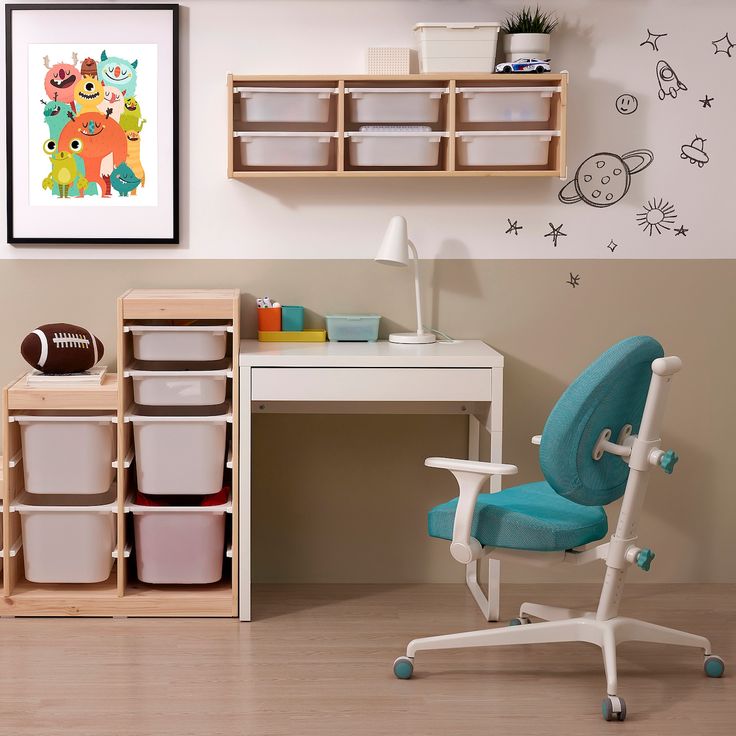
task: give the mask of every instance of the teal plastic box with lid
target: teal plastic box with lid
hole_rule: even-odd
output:
[[[329,341],[375,342],[378,338],[380,315],[357,315],[337,314],[337,315],[326,315],[327,330]]]

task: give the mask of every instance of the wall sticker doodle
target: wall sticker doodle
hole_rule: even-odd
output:
[[[701,168],[710,161],[709,156],[705,151],[704,146],[706,139],[698,136],[696,136],[690,144],[686,144],[681,147],[681,158],[687,160],[692,164],[696,164],[700,168]]]
[[[730,58],[732,55],[732,50],[736,45],[736,44],[732,43],[727,32],[724,36],[711,42],[715,49],[714,54],[716,55],[720,53],[725,54]]]
[[[711,102],[712,103],[713,102],[715,98],[710,96],[707,93],[704,98],[699,100],[699,101],[702,105],[703,108],[712,108]]]
[[[548,223],[550,228],[550,232],[546,233],[544,237],[552,237],[553,241],[553,246],[557,247],[559,237],[566,237],[567,233],[563,232],[562,229],[564,225],[560,224],[561,225],[555,227],[552,222]]]
[[[687,233],[690,229],[683,227],[685,226],[681,226],[675,229],[675,235],[676,237],[681,235],[687,237]]]
[[[574,275],[571,271],[569,274],[569,279],[565,283],[569,284],[573,289],[580,285],[581,278],[580,274]]]
[[[519,225],[517,220],[512,221],[507,218],[507,221],[509,225],[508,229],[505,230],[505,233],[508,234],[519,235],[518,231],[524,227]]]
[[[666,33],[652,33],[647,27],[647,38],[638,45],[642,46],[649,45],[653,51],[659,51],[658,43],[660,38],[663,38],[669,35]]]
[[[631,184],[631,176],[647,168],[654,161],[654,155],[649,149],[637,149],[621,156],[607,151],[594,154],[581,163],[571,181],[567,182],[558,195],[560,202],[567,204],[573,204],[582,201],[593,207],[608,207],[620,201],[627,193]]]
[[[651,237],[656,229],[657,235],[661,235],[663,230],[670,230],[677,216],[674,206],[660,198],[658,201],[654,198],[643,205],[642,211],[636,214],[637,224]]]
[[[638,108],[638,99],[632,94],[625,93],[618,97],[615,104],[616,110],[623,115],[629,115],[635,112]]]
[[[668,96],[676,99],[679,91],[687,91],[687,87],[679,78],[670,64],[667,61],[661,60],[657,63],[656,73],[659,89],[658,96],[660,100],[664,100]]]
[[[616,249],[619,245],[612,238],[606,247],[613,253],[614,253]]]

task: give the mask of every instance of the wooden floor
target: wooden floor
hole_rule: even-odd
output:
[[[263,586],[255,589],[254,622],[243,625],[234,620],[86,619],[5,619],[0,622],[0,734],[11,736],[157,736],[161,734],[251,736],[290,734],[297,736],[461,736],[538,736],[555,733],[569,736],[619,733],[672,736],[715,736],[736,733],[736,586],[628,586],[623,613],[707,635],[727,664],[727,675],[719,680],[705,678],[698,650],[627,643],[619,649],[619,683],[630,710],[626,723],[603,723],[599,712],[605,688],[600,650],[586,644],[557,644],[419,654],[413,680],[400,682],[391,674],[391,663],[412,637],[484,627],[467,591],[460,585],[375,586]],[[598,593],[597,586],[506,586],[502,595],[502,612],[509,619],[523,600],[590,608]]]

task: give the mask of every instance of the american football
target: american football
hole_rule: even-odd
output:
[[[63,374],[83,372],[93,367],[104,355],[104,347],[101,341],[85,328],[66,323],[54,323],[40,326],[28,334],[23,340],[21,346],[21,356],[34,368],[48,374]]]

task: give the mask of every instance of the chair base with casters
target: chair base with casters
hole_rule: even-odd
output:
[[[459,497],[430,511],[429,534],[451,540],[450,551],[454,559],[466,565],[486,557],[492,560],[513,560],[536,565],[605,563],[606,571],[596,612],[589,612],[525,602],[510,626],[421,638],[409,642],[405,655],[394,661],[394,675],[403,680],[411,677],[417,651],[546,643],[585,642],[599,646],[602,652],[607,687],[601,710],[605,720],[625,720],[627,709],[618,687],[616,652],[618,643],[636,641],[701,648],[705,675],[720,678],[726,668],[722,659],[712,653],[711,644],[705,637],[618,615],[626,571],[632,564],[647,572],[655,555],[650,549],[638,547],[637,525],[652,468],[671,473],[678,458],[673,451],[662,452],[659,434],[665,403],[672,379],[682,366],[678,357],[664,358],[661,346],[653,338],[639,337],[622,341],[605,352],[567,389],[550,415],[541,438],[540,461],[546,480],[484,495],[479,492],[489,476],[515,474],[516,466],[430,457],[425,465],[450,470],[459,484]],[[608,525],[602,506],[624,496],[615,532],[607,542],[589,546],[605,537]]]

